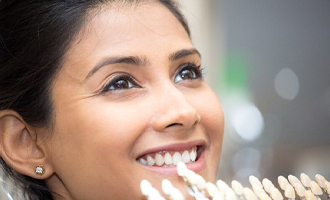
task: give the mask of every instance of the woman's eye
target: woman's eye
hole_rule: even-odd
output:
[[[175,77],[174,82],[177,83],[181,81],[188,80],[197,79],[202,78],[202,70],[199,65],[198,68],[196,65],[192,64],[186,64],[179,68],[179,71]]]
[[[133,78],[127,75],[120,75],[114,78],[106,85],[102,91],[103,92],[111,91],[116,90],[123,90],[132,88],[137,87],[137,85],[134,81]]]

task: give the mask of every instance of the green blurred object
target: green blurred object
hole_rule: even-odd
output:
[[[246,65],[246,62],[244,58],[241,54],[236,52],[232,52],[227,54],[224,60],[224,64],[223,79],[224,80],[225,88],[229,90],[229,91],[234,89],[236,91],[238,90],[243,92],[247,92],[248,88],[247,83],[248,81]]]

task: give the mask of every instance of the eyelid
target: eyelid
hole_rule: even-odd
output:
[[[124,73],[117,73],[119,74],[115,73],[118,75],[113,75],[112,78],[111,77],[109,81],[107,81],[107,82],[101,89],[100,93],[106,93],[111,91],[115,91],[116,89],[114,90],[109,90],[109,87],[114,84],[117,83],[115,82],[121,79],[125,79],[129,81],[133,84],[133,89],[134,87],[138,87],[138,85],[137,81],[135,81],[135,80],[131,75]],[[119,90],[125,90],[123,89],[117,89]],[[126,88],[129,89],[131,88]]]
[[[204,67],[201,66],[201,64],[199,64],[195,61],[191,62],[190,62],[180,65],[176,71],[176,72],[174,76],[174,80],[175,80],[177,76],[178,76],[181,71],[187,68],[191,68],[196,70],[195,73],[197,72],[197,77],[193,79],[203,79],[204,77]]]

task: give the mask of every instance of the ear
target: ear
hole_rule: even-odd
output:
[[[43,144],[42,137],[38,137],[37,133],[39,129],[33,127],[28,125],[18,113],[12,110],[0,110],[0,155],[5,162],[11,167],[18,172],[25,175],[38,179],[44,179],[48,177],[53,174],[53,170],[50,164],[47,160],[46,153],[46,148]],[[42,165],[44,169],[44,173],[40,174],[36,173],[36,167]]]

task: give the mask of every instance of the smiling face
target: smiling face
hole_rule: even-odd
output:
[[[69,199],[141,199],[140,184],[141,179],[148,179],[152,185],[160,190],[161,180],[166,178],[183,191],[182,180],[176,174],[175,162],[179,159],[187,160],[187,167],[202,175],[207,181],[214,181],[220,156],[223,133],[223,115],[221,107],[215,95],[202,78],[200,54],[193,46],[189,37],[181,24],[166,7],[156,2],[147,2],[136,7],[117,5],[105,6],[88,22],[72,44],[66,55],[64,64],[53,83],[52,94],[55,117],[52,138],[47,142],[51,163],[55,174],[46,181],[49,187]]]

